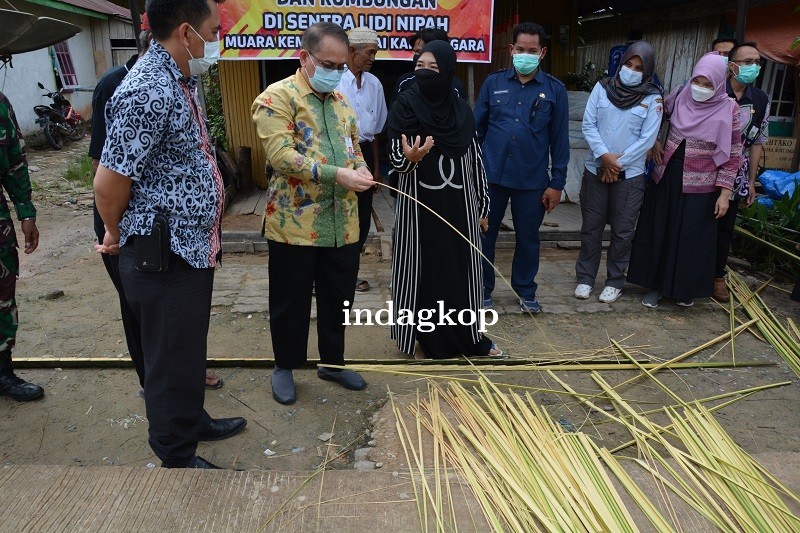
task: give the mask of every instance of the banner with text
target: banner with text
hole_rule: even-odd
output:
[[[379,35],[379,59],[409,60],[413,51],[406,38],[425,28],[438,28],[447,32],[461,62],[491,62],[493,0],[227,0],[219,5],[222,26],[222,59],[235,60],[258,59],[286,59],[299,55],[301,34],[311,25],[322,21],[337,23],[346,30],[362,26],[373,28]]]

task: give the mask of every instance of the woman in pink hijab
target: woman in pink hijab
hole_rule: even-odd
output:
[[[647,307],[656,308],[661,297],[673,300],[680,306],[690,307],[695,299],[712,295],[716,248],[717,219],[726,213],[742,152],[738,104],[726,94],[726,63],[723,57],[713,52],[703,56],[694,67],[689,84],[675,89],[665,100],[665,110],[670,124],[663,159],[654,169],[652,182],[648,184],[634,239],[627,280],[648,289],[641,303]]]

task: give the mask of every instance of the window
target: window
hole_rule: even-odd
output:
[[[61,86],[66,87],[74,87],[78,85],[77,75],[74,66],[66,40],[53,46],[58,73],[60,78]]]
[[[770,134],[777,136],[791,136],[796,112],[795,105],[795,88],[794,79],[796,75],[796,69],[792,66],[768,61],[765,70],[761,88],[768,94],[771,103],[770,112]]]

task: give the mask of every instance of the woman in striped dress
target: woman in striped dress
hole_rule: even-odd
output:
[[[446,358],[462,356],[501,356],[502,352],[480,330],[479,314],[482,296],[482,270],[479,231],[487,225],[489,202],[480,149],[476,141],[473,115],[468,105],[454,94],[452,83],[457,54],[446,41],[434,41],[423,47],[415,72],[417,82],[413,88],[398,95],[389,113],[390,160],[399,177],[398,187],[404,194],[398,195],[392,259],[392,299],[398,317],[410,311],[405,320],[398,318],[390,329],[399,349],[408,354],[415,354],[415,341],[419,342],[423,353],[429,358]],[[414,200],[424,203],[444,219],[446,223]],[[468,242],[456,233],[453,228],[463,234]]]

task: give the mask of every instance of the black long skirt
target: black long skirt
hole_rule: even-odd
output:
[[[659,183],[651,181],[647,187],[633,242],[627,281],[654,290],[659,290],[664,298],[680,301],[687,301],[711,296],[713,289],[716,252],[717,223],[714,213],[718,193],[682,193],[685,140],[672,156]]]

